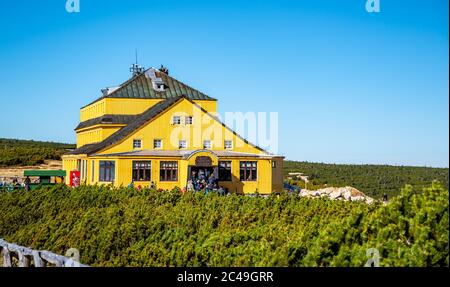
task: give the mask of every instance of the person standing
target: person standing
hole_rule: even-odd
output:
[[[29,177],[30,176],[27,176],[24,182],[25,186],[25,191],[30,191],[30,187],[31,181]]]

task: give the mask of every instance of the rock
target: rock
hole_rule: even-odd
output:
[[[302,189],[299,195],[300,197],[313,198],[329,198],[330,200],[334,200],[357,201],[364,202],[367,204],[372,204],[374,201],[374,199],[365,195],[365,194],[355,188],[349,186],[344,187],[327,187],[322,189],[316,190],[310,190]]]
[[[343,194],[344,199],[346,200],[350,200],[351,198],[351,192],[350,190],[346,190]]]
[[[366,199],[362,196],[352,196],[351,199],[351,201],[363,201]]]
[[[335,199],[341,196],[342,196],[342,192],[338,189],[337,191],[333,191],[330,195],[330,199],[334,200]]]

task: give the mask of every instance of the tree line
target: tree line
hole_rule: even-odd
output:
[[[439,182],[444,188],[448,189],[449,175],[449,168],[443,168],[420,167],[406,166],[372,165],[354,165],[314,163],[306,162],[284,161],[284,173],[287,178],[288,174],[294,172],[300,172],[309,177],[309,182],[306,189],[314,190],[330,186],[340,187],[343,186],[350,186],[354,187],[368,195],[375,198],[381,198],[385,192],[390,197],[398,195],[402,187],[407,184],[411,185],[414,191],[419,192],[434,181]],[[304,188],[306,183],[299,179],[292,178],[288,183]]]
[[[0,167],[17,166],[29,166],[41,164],[46,160],[61,160],[61,155],[71,149],[75,148],[75,145],[69,144],[50,142],[46,142],[27,140],[8,139],[0,138]]]

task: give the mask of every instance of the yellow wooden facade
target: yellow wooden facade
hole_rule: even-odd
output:
[[[69,176],[71,171],[78,170],[80,174],[80,182],[88,184],[110,184],[127,186],[133,180],[133,162],[147,162],[151,163],[150,174],[150,180],[143,181],[135,180],[133,185],[145,187],[153,183],[159,188],[166,190],[176,187],[182,188],[186,187],[191,168],[195,168],[198,157],[210,158],[210,165],[217,173],[219,162],[231,162],[231,180],[219,181],[219,185],[227,189],[231,192],[242,193],[256,193],[265,194],[282,191],[283,185],[283,176],[282,171],[283,157],[272,155],[248,142],[227,127],[214,116],[217,108],[217,100],[199,100],[181,97],[172,104],[118,140],[104,145],[93,153],[83,153],[83,147],[109,141],[123,132],[127,125],[122,123],[106,124],[96,124],[76,130],[78,152],[63,155],[63,168]],[[148,110],[167,99],[117,98],[110,98],[106,97],[80,109],[80,122],[85,122],[106,115],[136,115],[138,119],[143,117]],[[176,180],[166,181],[161,178],[160,169],[163,162],[177,162]],[[114,162],[114,180],[100,181],[100,163]],[[256,179],[250,180],[243,179],[241,175],[241,165],[250,162],[256,162]],[[180,123],[174,123],[174,117],[180,117]],[[204,147],[205,141],[209,141],[212,146]],[[161,147],[155,147],[155,141],[161,142]],[[231,141],[231,146],[225,147],[225,141]],[[135,141],[140,142],[140,148],[134,145]],[[180,147],[180,141],[184,141],[186,146]],[[192,122],[187,121],[186,117],[192,117]],[[69,184],[70,180],[68,175],[65,182]]]

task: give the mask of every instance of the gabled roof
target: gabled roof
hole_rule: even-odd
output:
[[[75,129],[76,130],[89,127],[100,124],[124,124],[126,125],[132,122],[139,115],[123,115],[107,114],[96,118],[90,119],[80,123]]]
[[[68,154],[92,154],[99,151],[120,141],[145,124],[177,102],[186,97],[184,96],[178,96],[180,97],[175,97],[165,100],[159,102],[145,111],[145,112],[139,115],[129,124],[116,132],[101,142],[93,144],[86,145],[67,153]]]
[[[183,99],[187,100],[202,110],[202,111],[210,116],[226,128],[231,131],[245,142],[253,146],[264,153],[271,154],[261,148],[250,143],[244,138],[228,127],[216,117],[207,112],[207,111],[187,97],[183,95],[181,96],[175,97],[165,100],[159,102],[138,116],[129,124],[116,132],[101,142],[98,143],[88,144],[65,154],[69,155],[86,154],[91,155],[117,143],[124,139],[142,126],[156,117],[163,112]]]
[[[108,94],[101,97],[83,107],[83,108],[105,98],[127,98],[150,99],[167,99],[185,96],[192,100],[217,100],[197,90],[154,68],[149,68],[144,73],[134,76],[125,82]],[[161,78],[165,88],[163,91],[158,91],[153,88],[152,79],[148,76],[149,72],[154,72],[157,78]]]

